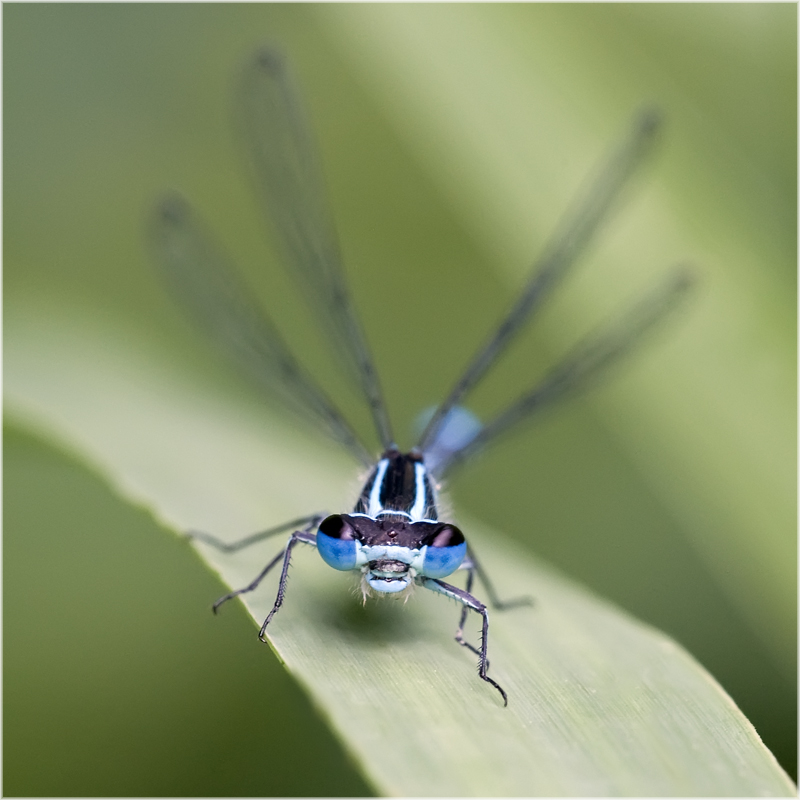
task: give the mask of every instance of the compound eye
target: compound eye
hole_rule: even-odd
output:
[[[327,564],[335,569],[345,571],[354,569],[357,557],[356,533],[352,526],[340,515],[331,515],[321,522],[318,530],[316,540],[317,548],[322,558]]]
[[[329,516],[322,521],[319,526],[319,531],[330,538],[344,540],[354,540],[356,537],[353,527],[345,520],[343,516],[338,514]]]
[[[460,529],[453,525],[448,524],[442,526],[435,534],[429,545],[438,548],[447,548],[457,546],[465,542],[465,538]]]
[[[444,525],[434,533],[427,546],[422,569],[422,575],[431,578],[443,578],[457,570],[466,556],[467,546],[463,533],[454,525]]]

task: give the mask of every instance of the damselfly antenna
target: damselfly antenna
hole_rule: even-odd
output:
[[[156,257],[174,294],[208,333],[260,384],[280,394],[371,470],[351,512],[336,514],[313,514],[227,543],[205,532],[187,534],[228,553],[290,530],[286,545],[249,584],[218,599],[213,610],[232,598],[254,590],[275,566],[282,564],[276,600],[258,635],[264,641],[267,627],[283,603],[292,550],[299,543],[315,546],[325,562],[337,570],[359,572],[365,597],[371,593],[403,595],[415,584],[457,600],[462,608],[455,640],[478,656],[478,677],[495,687],[507,705],[507,694],[488,673],[487,647],[489,627],[487,607],[471,593],[475,577],[481,580],[492,606],[501,609],[530,603],[527,598],[501,602],[460,529],[438,517],[438,480],[511,427],[569,393],[582,388],[626,352],[677,303],[691,281],[683,268],[625,315],[583,341],[532,388],[482,428],[476,424],[468,436],[451,437],[448,429],[464,397],[482,378],[573,263],[609,215],[627,181],[650,150],[658,125],[658,115],[649,111],[638,118],[629,137],[607,162],[587,194],[566,219],[534,265],[528,282],[495,333],[489,337],[428,423],[416,447],[408,453],[397,449],[376,370],[347,287],[311,132],[281,53],[265,47],[247,64],[238,87],[237,116],[246,138],[252,171],[284,252],[286,265],[313,309],[370,410],[382,451],[376,461],[323,389],[300,365],[265,312],[256,304],[224,254],[183,199],[174,195],[161,202],[150,226]],[[481,643],[475,647],[464,638],[464,625],[470,609],[481,616]],[[465,590],[442,580],[459,570],[467,573]]]

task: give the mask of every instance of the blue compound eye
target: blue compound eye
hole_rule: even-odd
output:
[[[323,520],[318,529],[316,540],[317,548],[322,558],[327,564],[335,569],[344,571],[351,570],[355,567],[357,557],[356,536],[354,529],[341,515],[332,515]]]
[[[426,577],[433,578],[443,578],[457,570],[466,556],[467,546],[463,533],[456,527],[452,525],[445,525],[438,529],[428,542],[421,573]]]

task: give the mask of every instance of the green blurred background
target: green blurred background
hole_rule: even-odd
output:
[[[229,118],[233,76],[251,49],[267,39],[285,46],[304,89],[319,138],[346,263],[399,432],[410,430],[416,413],[442,396],[464,360],[505,308],[562,211],[638,106],[655,101],[668,116],[664,147],[640,188],[542,318],[474,398],[479,414],[497,408],[596,322],[653,284],[669,265],[689,259],[702,279],[694,301],[608,385],[522,431],[457,478],[451,492],[454,505],[502,530],[568,574],[675,637],[716,676],[790,773],[796,776],[795,314],[796,280],[796,7],[792,5],[33,5],[4,5],[4,282],[7,336],[18,313],[30,316],[57,307],[126,327],[135,341],[155,343],[179,370],[227,383],[238,380],[175,313],[157,283],[143,246],[143,220],[156,195],[172,186],[189,195],[256,284],[292,342],[364,429],[368,420],[356,409],[268,245]],[[256,636],[241,610],[213,619],[207,606],[222,590],[185,545],[128,504],[72,457],[10,419],[4,439],[4,791],[5,795],[355,795],[369,792],[308,701]],[[267,404],[264,420],[282,424],[281,411]]]

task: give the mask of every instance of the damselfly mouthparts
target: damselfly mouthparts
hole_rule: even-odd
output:
[[[416,446],[406,453],[397,448],[375,368],[348,291],[324,197],[323,183],[310,132],[281,54],[265,47],[248,64],[240,84],[237,104],[247,135],[252,165],[290,266],[368,405],[383,450],[376,462],[339,410],[294,357],[270,319],[256,303],[184,200],[174,195],[163,201],[154,217],[152,235],[156,253],[173,292],[203,326],[249,373],[271,390],[282,389],[291,402],[349,450],[370,472],[352,512],[329,515],[310,515],[227,544],[204,532],[189,535],[230,552],[289,530],[288,543],[247,586],[221,597],[214,606],[257,588],[268,572],[281,563],[277,598],[258,635],[264,642],[266,629],[283,602],[292,550],[299,543],[314,545],[325,562],[337,570],[360,572],[363,592],[403,595],[415,584],[455,599],[462,607],[455,641],[477,654],[479,677],[496,688],[507,704],[506,692],[487,674],[488,614],[486,605],[471,594],[475,577],[481,579],[493,607],[502,608],[528,601],[501,602],[460,529],[438,517],[437,494],[441,481],[458,465],[516,423],[590,381],[673,306],[691,282],[685,268],[672,271],[663,285],[611,324],[589,336],[527,392],[486,425],[459,424],[469,413],[459,405],[500,355],[606,219],[626,181],[650,150],[659,122],[655,112],[644,113],[602,169],[585,197],[575,206],[533,267],[531,275],[513,306],[429,420]],[[464,639],[463,630],[469,609],[482,617],[481,643],[476,647]],[[443,580],[459,570],[467,572],[464,590]]]

